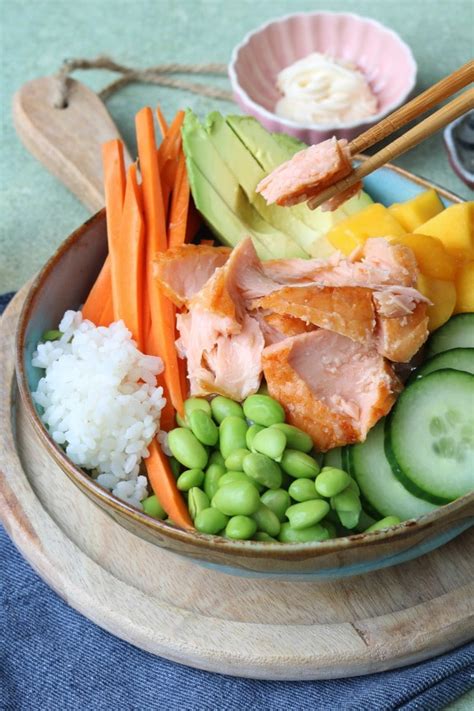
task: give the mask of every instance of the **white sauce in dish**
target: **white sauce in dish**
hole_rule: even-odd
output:
[[[275,114],[306,125],[316,124],[334,127],[368,118],[377,112],[377,100],[364,76],[355,65],[347,61],[332,58],[326,55],[315,52],[305,57],[282,70],[277,76],[277,88],[283,97],[276,103]]]

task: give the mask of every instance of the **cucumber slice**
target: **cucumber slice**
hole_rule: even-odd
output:
[[[428,342],[427,349],[427,356],[431,357],[441,352],[456,348],[474,348],[474,313],[462,313],[451,318],[441,327],[433,332]]]
[[[327,451],[324,455],[323,466],[327,466],[334,467],[339,469],[343,469],[342,460],[342,448],[338,447]]]
[[[364,497],[372,508],[380,514],[376,519],[391,515],[396,515],[402,520],[419,517],[437,507],[433,504],[415,496],[408,491],[394,474],[384,453],[384,420],[380,420],[369,433],[365,442],[352,446],[349,451],[351,471],[357,482]]]
[[[455,348],[450,350],[439,353],[431,358],[418,369],[415,374],[415,378],[419,378],[427,375],[432,372],[438,371],[444,369],[450,369],[462,371],[474,374],[474,348]]]
[[[422,492],[425,497],[433,497],[441,502],[454,500],[474,489],[474,376],[465,372],[454,370],[440,370],[420,378],[407,387],[400,396],[387,424],[386,452],[391,465],[393,459],[398,466],[395,473],[413,493]]]

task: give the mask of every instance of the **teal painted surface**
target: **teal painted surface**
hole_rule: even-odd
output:
[[[143,67],[163,62],[227,62],[232,49],[248,31],[270,18],[295,11],[314,10],[352,11],[375,18],[396,30],[412,48],[419,66],[418,90],[425,88],[469,59],[472,52],[471,28],[474,12],[472,0],[452,0],[436,4],[429,0],[299,0],[167,0],[77,0],[73,3],[63,0],[9,0],[1,3],[2,43],[0,95],[2,110],[0,225],[0,292],[20,287],[45,261],[61,241],[88,216],[86,209],[27,153],[15,135],[9,109],[14,91],[27,80],[54,73],[64,58],[81,56],[90,58],[104,52],[123,62]],[[142,105],[160,102],[167,116],[184,106],[190,106],[201,115],[216,108],[229,112],[235,110],[234,105],[164,88],[133,85],[111,98],[108,107],[133,152],[135,148],[133,133],[133,115]],[[450,171],[440,135],[427,141],[396,162],[467,198],[471,191]],[[113,76],[105,72],[77,72],[76,77],[98,90]],[[213,81],[227,88],[227,81],[222,78]]]

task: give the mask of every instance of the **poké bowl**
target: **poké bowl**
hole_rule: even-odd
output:
[[[474,492],[417,518],[388,529],[356,534],[315,543],[280,543],[234,540],[202,534],[192,530],[183,530],[149,516],[114,496],[90,477],[88,473],[72,463],[60,446],[55,443],[42,423],[31,394],[37,386],[42,371],[32,366],[32,355],[44,331],[55,328],[67,309],[78,309],[85,299],[104,261],[107,249],[105,211],[102,210],[69,236],[47,263],[31,285],[20,316],[16,340],[16,372],[21,406],[34,434],[37,447],[44,452],[77,487],[77,497],[86,496],[128,531],[146,541],[221,572],[243,576],[272,577],[295,580],[325,580],[361,574],[410,560],[433,550],[465,531],[474,523]],[[434,185],[392,166],[386,166],[366,179],[365,188],[374,199],[385,204],[408,199]],[[441,189],[436,188],[446,205],[461,201],[457,197]]]
[[[291,14],[271,21],[250,32],[233,51],[228,70],[235,100],[245,113],[253,115],[269,130],[289,134],[309,144],[314,144],[334,136],[351,140],[400,106],[413,90],[416,82],[417,65],[410,49],[395,32],[372,19],[349,13],[315,12]],[[378,102],[378,112],[367,119],[335,126],[314,124],[306,125],[277,115],[274,109],[280,95],[276,86],[277,76],[281,70],[313,52],[317,52],[351,62],[358,67],[367,80]]]

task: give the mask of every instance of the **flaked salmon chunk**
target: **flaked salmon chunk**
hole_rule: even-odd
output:
[[[217,247],[206,245],[183,244],[169,249],[156,255],[154,259],[154,275],[166,295],[176,306],[181,307],[187,304],[192,297],[200,290],[217,269],[225,263],[229,257],[231,249],[227,247]]]
[[[309,147],[297,153],[288,161],[279,166],[267,176],[257,185],[256,192],[262,194],[268,204],[275,203],[282,206],[289,206],[309,200],[317,195],[332,184],[349,175],[352,171],[351,156],[346,139],[338,140],[334,137],[321,143]]]
[[[256,319],[263,334],[266,346],[278,343],[289,337],[316,330],[316,326],[307,323],[301,319],[285,314],[281,314],[261,309],[250,311],[251,316]]]
[[[339,446],[364,441],[370,428],[390,410],[401,387],[400,382],[387,362],[374,348],[362,345],[344,336],[321,329],[287,339],[264,349],[262,360],[263,368],[270,395],[279,401],[284,408],[289,422],[309,433],[317,449],[323,451]]]

